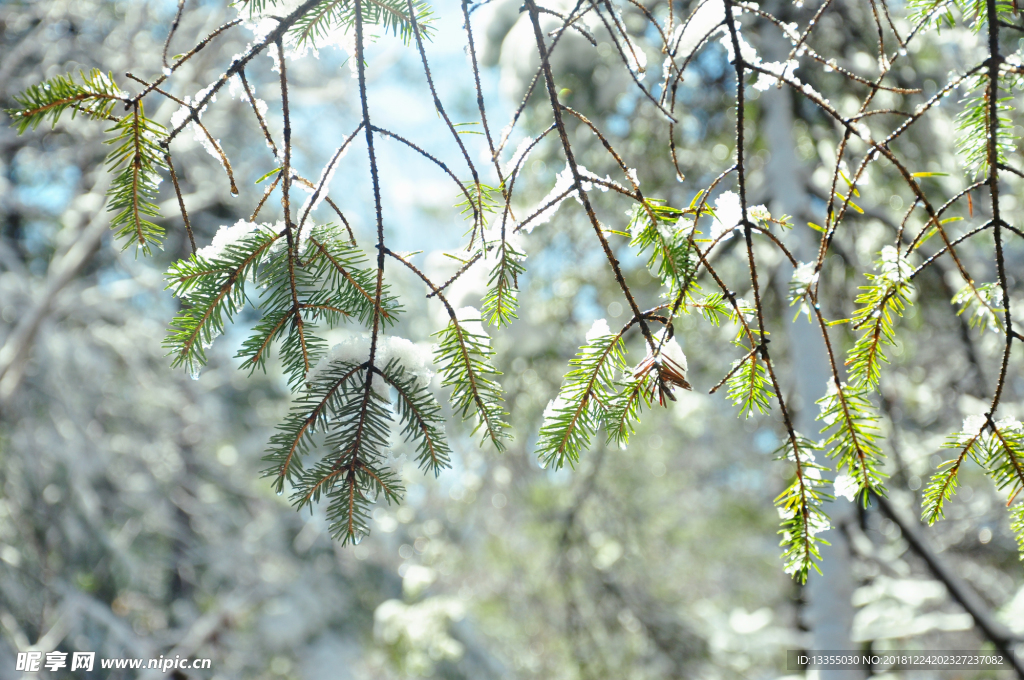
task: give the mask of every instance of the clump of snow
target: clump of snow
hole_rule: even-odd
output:
[[[593,325],[587,333],[585,339],[588,344],[601,337],[611,335],[611,331],[606,319],[601,318],[594,321]]]
[[[281,73],[281,56],[278,49],[277,44],[271,44],[267,49],[267,55],[273,62],[272,71],[276,73]]]
[[[574,186],[574,180],[571,169],[567,163],[565,168],[557,175],[555,185],[547,195],[539,202],[538,207],[548,206],[541,211],[531,220],[523,225],[523,230],[529,233],[537,226],[547,223],[555,214],[563,201],[571,195],[577,193],[575,189],[564,196],[560,196]]]
[[[814,262],[801,263],[794,269],[791,280],[794,287],[804,291],[816,283],[819,277],[819,273],[815,271],[816,265],[815,261]]]
[[[369,336],[365,334],[349,336],[341,342],[334,345],[306,375],[306,383],[314,383],[319,375],[332,365],[347,363],[359,364],[369,359]]]
[[[216,101],[216,94],[213,94],[207,103],[196,112],[195,119],[187,123],[193,133],[193,139],[199,143],[211,156],[221,162],[221,156],[215,144],[220,144],[218,139],[215,143],[210,137],[196,122],[205,112],[209,104]],[[173,113],[170,120],[171,128],[178,128],[192,117],[192,112],[196,105],[203,101],[212,90],[216,84],[211,84],[196,93],[195,97],[185,96],[183,100],[185,104]]]
[[[732,237],[732,231],[741,226],[742,214],[739,196],[731,191],[726,191],[717,197],[715,203],[715,213],[716,223],[713,228],[710,236],[713,240],[722,237],[723,241]]]
[[[226,248],[238,242],[259,227],[254,223],[240,218],[235,224],[221,226],[208,246],[198,250],[196,256],[208,260],[213,260],[222,256]]]
[[[668,339],[667,341],[661,342],[663,337],[667,333],[667,329],[665,329],[655,335],[656,343],[662,343],[661,355],[661,359],[668,359],[685,373],[688,368],[687,359],[681,347],[675,337]]]
[[[415,376],[420,387],[428,386],[433,376],[433,362],[431,354],[428,349],[407,339],[396,336],[379,336],[374,362],[378,368],[383,369],[391,360],[396,360],[404,370],[404,376]],[[369,359],[371,337],[364,333],[350,336],[330,349],[307,374],[306,383],[313,383],[329,367],[339,364],[361,364]],[[379,394],[387,394],[388,386],[378,377],[374,382],[374,387]]]
[[[512,132],[514,124],[515,123],[511,122],[504,127],[498,137],[499,139],[498,150],[503,149],[508,140],[508,139]]]
[[[229,96],[233,97],[237,97],[239,101],[247,104],[251,102],[254,103],[257,110],[261,116],[266,116],[268,109],[267,103],[263,100],[258,98],[250,99],[246,91],[243,83],[241,79],[238,75],[233,75],[229,80]],[[255,88],[250,84],[250,90],[255,95]]]
[[[996,428],[1002,432],[1009,431],[1020,433],[1024,425],[1018,420],[1012,417],[1008,416],[1001,419],[995,423]]]
[[[290,60],[301,59],[310,54],[318,59],[321,48],[337,47],[348,53],[352,77],[356,77],[355,46],[354,32],[340,24],[321,26],[322,32],[317,34],[315,47],[309,39],[300,44],[300,37],[289,30],[283,37],[284,57]],[[264,41],[271,32],[279,26],[280,20],[274,17],[283,17],[289,15],[301,6],[302,0],[278,0],[266,8],[266,13],[256,13],[243,19],[243,26],[252,31],[256,43]],[[274,60],[274,72],[280,72],[280,57],[275,43],[268,46],[268,55]],[[250,44],[246,51],[252,48]]]
[[[191,124],[193,132],[193,139],[198,142],[212,157],[222,163],[222,159],[217,147],[220,145],[220,141],[212,139],[202,128],[194,123]]]
[[[190,117],[191,113],[189,106],[180,106],[172,115],[170,119],[170,124],[173,129],[182,125]],[[185,101],[190,100],[186,96]]]
[[[628,168],[626,173],[634,187],[638,189],[640,185],[637,170],[633,168]]]
[[[484,329],[482,322],[482,315],[475,307],[469,306],[456,309],[456,316],[459,322],[460,327],[467,332],[480,336],[489,337]]]
[[[667,82],[670,77],[672,69],[674,62],[673,58],[670,53],[663,61],[662,82]]]
[[[799,452],[799,462],[791,446],[787,446],[785,450],[785,459],[792,462],[798,462],[804,465],[813,464],[816,459],[813,449],[806,447],[800,447]],[[820,479],[820,472],[817,468],[809,467],[804,468],[804,475],[809,475],[813,472],[813,479]]]
[[[196,256],[207,261],[213,261],[223,258],[227,249],[249,236],[255,231],[262,231],[275,234],[274,228],[267,224],[260,225],[241,219],[232,225],[222,225],[212,239],[210,244],[196,251]],[[193,295],[197,289],[193,288],[183,291],[179,288],[173,293],[180,298],[187,299]],[[256,281],[257,272],[255,267],[250,270],[247,279],[252,282]],[[269,252],[273,252],[273,246],[270,247]]]
[[[519,144],[512,156],[503,168],[503,174],[509,176],[517,167],[524,158],[529,150],[531,145],[535,142],[535,138],[529,137],[525,137]]]
[[[761,61],[754,48],[747,43],[740,32],[737,24],[737,39],[742,59],[747,63],[759,65]],[[732,36],[727,33],[720,40],[721,44],[726,48],[727,54],[727,60],[730,64],[735,61],[735,55],[733,49]]]
[[[962,427],[962,432],[970,438],[980,433],[987,423],[987,420],[984,415],[971,415],[964,419]]]
[[[677,28],[671,42],[675,44],[671,54],[679,55],[685,59],[706,39],[721,29],[725,19],[725,6],[723,0],[704,0],[691,15],[688,20]]]
[[[732,37],[725,29],[725,6],[723,0],[704,0],[692,14],[688,20],[676,29],[670,41],[673,46],[664,66],[666,75],[671,68],[670,60],[677,55],[687,58],[707,39],[721,33],[720,41],[727,53],[727,60],[731,63],[736,59]],[[753,88],[762,91],[784,79],[801,88],[805,94],[828,104],[828,100],[808,85],[802,83],[793,75],[799,65],[795,59],[784,62],[764,62],[753,47],[744,39],[737,21],[736,36],[741,58],[747,63],[769,72],[760,74]],[[782,24],[783,30],[791,41],[795,43],[800,39],[795,24]],[[736,17],[742,15],[743,9],[733,6],[733,12]],[[806,53],[805,48],[799,52],[799,57]]]
[[[228,81],[228,89],[230,97],[238,97],[242,102],[247,103],[249,100],[245,93],[243,84],[240,77],[236,74],[230,77]]]
[[[754,85],[754,88],[760,91],[765,91],[772,85],[778,83],[784,78],[792,78],[794,73],[798,67],[798,63],[795,59],[784,62],[763,62],[758,64],[764,69],[774,74],[774,76],[764,73],[760,73],[758,79]]]
[[[813,536],[828,530],[831,528],[830,521],[826,516],[819,514],[812,514],[808,521],[808,531],[809,535]]]
[[[558,414],[558,412],[566,408],[567,403],[560,394],[553,399],[549,401],[543,413],[543,422],[546,423],[555,418]]]
[[[597,180],[604,183],[598,183],[597,186],[602,192],[606,192],[610,189],[608,185],[613,184],[611,177],[607,175],[603,178],[587,170],[586,166],[577,165],[581,179],[586,178],[592,180]],[[584,191],[591,191],[594,185],[593,181],[581,181],[582,187]],[[578,192],[576,197],[579,202]]]
[[[880,271],[880,275],[889,281],[895,284],[906,283],[912,273],[913,268],[905,256],[895,247],[891,245],[887,245],[881,250],[879,265]]]
[[[556,177],[555,185],[539,203],[537,209],[528,214],[532,214],[544,206],[548,206],[531,219],[522,225],[523,230],[529,233],[537,226],[547,223],[555,214],[563,201],[571,196],[582,203],[579,192],[575,187],[575,182],[571,168],[567,162],[565,167]],[[591,191],[594,187],[597,179],[597,188],[604,192],[609,191],[609,185],[615,184],[609,175],[602,177],[589,171],[585,166],[577,165],[583,191]],[[630,176],[635,178],[635,169]]]
[[[800,263],[794,270],[791,278],[789,300],[790,304],[795,305],[799,299],[800,305],[796,316],[806,314],[810,322],[812,317],[812,310],[806,298],[807,293],[817,282],[819,278],[819,272],[815,271],[816,267],[816,262]]]
[[[825,397],[820,402],[820,414],[819,419],[825,423],[826,428],[832,426],[838,418],[838,413],[835,412],[829,413],[839,393],[839,387],[834,378],[830,377],[827,381],[827,389]]]
[[[623,17],[616,7],[609,4],[608,6],[614,14],[617,26],[620,28],[619,35],[623,38],[624,42],[621,49],[626,59],[627,66],[639,81],[644,79],[647,65],[647,57],[639,45],[633,42],[624,29],[625,23]]]
[[[836,497],[844,496],[851,501],[855,500],[856,495],[859,490],[859,485],[855,479],[850,475],[846,473],[842,473],[838,475],[833,483]]]
[[[662,339],[668,331],[665,329],[654,334],[655,347],[661,346],[661,350],[654,362],[662,365],[666,359],[670,360],[678,370],[681,370],[684,375],[688,369],[687,359],[680,345],[674,337],[663,342]],[[639,367],[650,361],[652,354],[652,349],[648,346],[645,358],[638,367],[631,369],[625,369],[630,373],[637,374]]]
[[[742,228],[742,211],[739,197],[735,192],[727,191],[719,195],[715,201],[715,213],[716,223],[713,227],[710,237],[714,240],[720,237],[725,241],[732,237],[731,231]],[[747,217],[749,221],[764,223],[771,219],[771,215],[764,205],[758,205],[747,208]]]
[[[647,57],[641,47],[624,35],[626,44],[623,47],[623,52],[626,57],[628,67],[638,80],[642,81],[646,77]]]
[[[407,375],[415,376],[420,387],[427,387],[430,383],[433,373],[433,361],[431,353],[428,349],[419,344],[398,336],[387,336],[382,346],[378,348],[378,353],[381,357],[378,362],[385,364],[396,359]]]
[[[749,207],[747,212],[750,219],[761,223],[765,223],[771,220],[771,215],[767,208],[763,204]]]

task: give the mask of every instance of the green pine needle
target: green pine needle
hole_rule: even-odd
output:
[[[354,26],[355,18],[354,3],[350,0],[323,0],[300,17],[290,29],[290,34],[300,47],[308,44],[315,48],[318,42],[335,32],[347,32]],[[362,19],[366,24],[378,26],[400,38],[405,44],[409,44],[413,36],[413,27],[406,0],[362,0]],[[432,24],[434,19],[432,8],[425,2],[415,2],[413,6],[420,34],[429,41],[434,31]],[[264,2],[258,2],[261,11]]]
[[[884,345],[895,346],[895,318],[902,317],[913,290],[909,280],[912,268],[905,258],[893,246],[886,246],[876,264],[879,273],[867,275],[868,285],[859,287],[862,292],[855,298],[859,306],[852,319],[854,328],[863,332],[848,354],[847,363],[851,384],[878,387],[882,363],[889,363],[883,351]]]
[[[816,402],[822,407],[818,420],[824,421],[823,433],[832,430],[824,444],[830,458],[837,459],[836,470],[840,471],[845,467],[856,485],[862,501],[866,506],[871,492],[885,495],[883,480],[887,476],[878,469],[883,457],[878,441],[878,418],[869,399],[870,391],[866,385],[837,385],[833,381],[826,396]]]
[[[762,414],[770,411],[770,401],[774,396],[765,365],[758,352],[754,351],[749,353],[742,361],[742,365],[730,377],[727,382],[728,388],[728,396],[734,406],[738,406],[740,415],[749,418],[756,411]]]
[[[396,392],[399,418],[404,425],[402,434],[406,441],[415,442],[419,466],[425,473],[431,471],[436,477],[441,470],[450,467],[451,452],[444,431],[444,419],[440,405],[425,386],[420,385],[417,376],[405,376],[404,368],[394,359],[383,370],[381,374],[383,378]]]
[[[477,423],[473,432],[481,431],[482,441],[490,440],[499,451],[504,450],[504,440],[508,438],[508,425],[503,419],[506,414],[502,407],[501,389],[495,379],[500,374],[490,362],[494,353],[490,345],[490,339],[481,327],[477,333],[466,326],[479,324],[481,319],[465,319],[457,320],[453,318],[445,329],[434,335],[440,339],[435,352],[435,361],[442,369],[442,386],[450,386],[454,388],[450,399],[455,413],[465,420],[475,415]]]
[[[652,401],[652,395],[654,394],[652,372],[643,372],[638,375],[629,375],[625,380],[616,382],[617,392],[610,400],[603,420],[608,442],[613,442],[624,448],[628,443],[630,436],[635,433],[635,426],[644,407],[650,408]]]
[[[630,245],[638,248],[641,255],[650,250],[647,265],[649,270],[658,277],[662,284],[668,289],[665,296],[673,300],[683,288],[693,285],[697,264],[690,237],[694,226],[693,221],[685,218],[685,212],[664,204],[656,199],[648,199],[645,204],[633,207],[629,227],[632,236]]]
[[[614,375],[625,368],[625,348],[620,334],[607,334],[592,339],[582,346],[574,359],[570,361],[570,370],[566,375],[559,393],[546,412],[537,447],[537,454],[543,466],[559,469],[567,463],[574,468],[583,450],[588,450],[592,438],[599,426],[606,406],[616,395]]]
[[[776,459],[792,461],[796,464],[796,473],[791,483],[774,501],[782,520],[779,532],[782,538],[780,546],[784,548],[782,558],[785,564],[785,572],[805,584],[810,569],[820,572],[817,562],[821,560],[819,545],[829,543],[816,535],[830,528],[829,518],[822,509],[822,500],[832,498],[822,490],[826,483],[820,474],[825,468],[815,463],[815,453],[821,449],[816,443],[797,434],[785,442],[775,453]]]
[[[513,319],[517,319],[518,297],[518,277],[526,271],[521,262],[526,256],[516,249],[507,241],[502,241],[497,247],[497,261],[490,274],[488,282],[488,289],[482,301],[482,314],[489,325],[501,327],[510,325]]]

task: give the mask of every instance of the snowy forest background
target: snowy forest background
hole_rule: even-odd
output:
[[[232,330],[215,345],[199,381],[169,368],[160,341],[178,302],[164,289],[163,270],[188,252],[188,240],[174,225],[154,263],[110,243],[101,128],[65,125],[20,136],[0,128],[0,678],[14,678],[14,654],[29,647],[136,657],[211,657],[217,678],[775,678],[786,676],[785,651],[842,639],[848,649],[977,649],[992,643],[977,625],[979,616],[1012,643],[1024,639],[1024,578],[1002,498],[979,471],[968,471],[943,523],[918,527],[921,488],[940,458],[939,446],[967,415],[978,414],[996,366],[998,336],[973,329],[948,304],[957,284],[937,267],[919,282],[919,301],[904,321],[881,398],[891,504],[974,604],[972,617],[886,514],[837,500],[824,574],[801,586],[781,571],[775,507],[787,473],[770,455],[782,443],[775,415],[739,419],[724,395],[706,392],[729,369],[728,332],[687,316],[677,321],[695,389],[648,416],[626,452],[598,445],[574,470],[542,470],[532,449],[543,409],[559,388],[565,365],[596,318],[625,319],[601,259],[579,245],[590,225],[568,206],[532,234],[519,323],[492,335],[516,439],[503,454],[481,448],[465,426],[449,425],[454,468],[435,479],[400,457],[406,503],[374,509],[371,536],[349,548],[330,541],[322,511],[298,514],[257,475],[272,427],[288,409],[289,392],[278,371],[248,379],[233,357],[244,333]],[[41,78],[88,68],[156,74],[176,3],[165,1],[0,1],[0,106]],[[800,229],[815,218],[829,189],[836,131],[788,91],[772,88],[756,95],[749,190],[753,202],[793,215]],[[569,103],[612,132],[653,195],[684,195],[668,157],[650,152],[662,115],[639,98],[605,42],[591,49],[582,35],[568,33],[552,64]],[[207,244],[216,230],[245,216],[239,202],[259,196],[269,153],[250,125],[233,125],[247,105],[224,94],[204,119],[231,154],[242,198],[229,198],[223,173],[198,142],[182,139],[183,183],[197,240]],[[450,185],[396,148],[379,150],[390,235],[436,276],[458,268],[442,251],[456,248],[463,230]],[[349,130],[332,117],[355,119],[359,100],[344,51],[327,49],[290,64],[298,160],[318,169]],[[684,84],[679,163],[695,187],[715,177],[732,151],[732,81],[724,48],[705,51]],[[432,108],[414,50],[383,36],[368,52],[369,95],[379,103],[377,125],[435,139],[439,156],[457,154]],[[473,14],[489,107],[510,115],[537,65],[519,0],[494,0]],[[839,292],[828,299],[830,317],[849,317],[857,287],[910,199],[896,187],[878,183],[861,188],[866,215],[838,239],[825,275]],[[439,93],[460,121],[476,119],[475,93],[464,55],[459,4],[436,2],[437,31],[428,47]],[[836,0],[815,38],[845,66],[870,70],[875,35],[867,2]],[[900,82],[929,93],[974,52],[979,38],[966,29],[949,29],[896,73]],[[825,382],[800,346],[806,318],[777,343],[795,378],[801,431],[810,432]],[[904,142],[903,152],[936,173],[956,167],[951,108]],[[369,182],[355,151],[333,181],[357,232],[373,229]],[[199,92],[252,35],[227,32],[179,72]],[[178,32],[183,45],[237,15],[237,9],[191,1]],[[538,199],[547,194],[562,163],[551,145],[541,147],[525,180]],[[780,256],[766,286],[773,315],[787,323],[794,313],[784,302],[790,272]],[[401,332],[422,343],[437,326],[437,309],[408,304]],[[478,305],[487,280],[484,270],[462,278],[448,294],[454,305]],[[823,72],[802,74],[833,101],[842,101],[844,85]],[[640,290],[657,286],[640,259],[625,258],[628,278]],[[1007,412],[1024,416],[1018,356]],[[787,51],[771,33],[746,35],[766,55]],[[531,103],[523,126],[535,134],[550,123]],[[422,299],[418,282],[399,273],[397,286],[407,299]],[[905,677],[997,677],[997,673],[916,672]],[[251,74],[257,89],[273,80],[268,59]],[[178,106],[170,102],[147,113],[165,124]],[[602,174],[597,145],[580,162]],[[778,4],[775,12],[808,15],[816,8]],[[1008,250],[1012,270],[1022,271],[1024,251]],[[164,185],[165,215],[176,211],[174,194]]]

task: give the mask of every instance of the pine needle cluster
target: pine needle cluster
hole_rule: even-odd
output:
[[[839,473],[845,468],[855,483],[862,502],[866,508],[872,492],[885,496],[883,482],[886,476],[880,469],[883,457],[878,441],[879,434],[878,417],[870,400],[871,390],[867,384],[852,385],[832,383],[825,397],[817,401],[822,411],[817,418],[826,424],[822,431],[829,433],[823,445],[830,457],[836,459],[836,469]]]
[[[938,471],[932,476],[923,493],[922,506],[922,519],[931,524],[943,517],[946,503],[952,499],[955,494],[963,464],[968,458],[982,467],[993,480],[997,488],[1008,495],[1007,506],[1012,505],[1024,488],[1024,425],[1012,418],[994,422],[982,417],[971,417],[964,423],[964,431],[951,434],[943,448],[959,450],[957,457],[941,464]],[[1011,511],[1011,527],[1018,537],[1018,543],[1022,540],[1020,535],[1023,503],[1018,503]],[[1024,561],[1024,551],[1020,557]]]
[[[886,246],[876,264],[878,274],[867,274],[868,285],[862,286],[855,302],[859,305],[851,321],[855,330],[861,331],[861,335],[849,352],[846,363],[849,371],[850,381],[855,385],[866,385],[874,388],[878,387],[882,364],[888,362],[883,350],[885,345],[895,346],[895,319],[902,316],[913,291],[909,276],[913,269],[904,256],[892,246]]]
[[[823,489],[826,484],[821,473],[828,469],[815,462],[815,453],[821,451],[818,444],[795,433],[775,453],[776,459],[796,463],[796,475],[787,487],[774,501],[782,520],[780,531],[785,571],[804,583],[811,568],[821,573],[817,563],[821,558],[819,546],[830,544],[817,535],[830,528],[830,521],[822,507],[823,502],[832,498]]]
[[[495,381],[501,373],[490,363],[494,352],[490,345],[490,339],[481,327],[481,318],[458,319],[453,315],[447,327],[434,335],[438,338],[434,361],[442,367],[442,386],[453,388],[450,398],[454,412],[464,420],[475,417],[476,423],[473,432],[480,433],[481,441],[489,441],[500,451],[504,449],[504,442],[509,436],[507,430],[509,426],[504,419],[507,414],[502,407],[501,386]]]
[[[697,261],[693,250],[695,246],[692,237],[694,221],[685,217],[686,212],[668,205],[658,199],[647,199],[643,204],[634,206],[628,228],[631,235],[630,245],[638,249],[638,255],[647,257],[647,267],[659,280],[665,289],[662,296],[673,299],[695,280]]]
[[[519,283],[519,277],[527,271],[522,263],[526,254],[518,250],[506,239],[494,245],[496,262],[490,272],[488,280],[488,288],[482,302],[482,315],[489,325],[500,327],[508,326],[517,318]]]
[[[583,452],[589,449],[593,437],[603,422],[614,423],[609,436],[618,440],[624,439],[617,435],[626,416],[618,409],[629,409],[632,400],[627,396],[624,400],[615,379],[617,373],[625,369],[625,350],[621,334],[606,333],[588,340],[570,363],[570,370],[565,376],[558,394],[546,410],[536,451],[543,466],[559,469],[567,463],[574,467]],[[627,382],[623,393],[629,393],[631,383]]]
[[[433,11],[429,4],[422,2],[412,3],[413,13],[411,17],[407,0],[362,0],[362,19],[365,23],[377,26],[401,39],[407,46],[413,38],[413,21],[417,24],[421,34],[429,39],[433,32]],[[355,23],[355,3],[350,0],[323,0],[302,16],[291,29],[291,33],[299,45],[314,44],[337,32],[350,32]]]
[[[142,103],[132,100],[118,87],[112,75],[94,69],[80,74],[80,84],[70,75],[60,75],[30,87],[15,99],[21,108],[7,110],[20,134],[47,120],[55,127],[63,114],[69,112],[73,119],[79,113],[90,119],[109,121],[114,124],[106,130],[112,137],[106,142],[114,147],[106,157],[107,170],[114,174],[108,193],[108,211],[115,213],[110,224],[126,249],[133,244],[146,255],[151,255],[153,245],[160,248],[165,229],[152,221],[160,217],[155,198],[161,179],[158,171],[166,168],[164,153],[159,144],[167,131],[162,126],[146,117]],[[130,108],[128,113],[120,118],[113,114],[118,103]]]

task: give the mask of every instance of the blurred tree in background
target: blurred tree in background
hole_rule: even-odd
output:
[[[920,208],[920,197],[890,164],[857,165],[874,157],[849,128],[869,124],[876,140],[913,117],[913,125],[887,146],[917,175],[913,180],[940,206],[945,199],[962,196],[941,219],[953,240],[998,217],[984,183],[989,146],[970,148],[973,105],[942,94],[990,48],[980,2],[734,3],[743,10],[742,63],[733,59],[739,30],[729,31],[722,2],[597,4],[567,30],[566,19],[588,7],[506,1],[425,6],[371,2],[363,76],[351,32],[306,24],[320,52],[291,37],[286,52],[291,142],[286,152],[279,59],[270,48],[246,63],[246,76],[204,101],[214,83],[300,3],[0,2],[0,97],[8,109],[32,108],[14,98],[51,79],[96,68],[95,87],[132,98],[162,75],[174,74],[145,100],[145,117],[166,130],[183,129],[170,148],[193,245],[159,145],[149,151],[153,175],[162,178],[145,191],[155,215],[132,217],[133,197],[106,170],[111,123],[71,120],[0,132],[0,679],[15,673],[15,652],[96,650],[101,656],[213,658],[213,673],[196,677],[321,678],[780,678],[787,649],[1011,649],[1024,636],[1024,583],[1003,492],[966,462],[944,520],[925,530],[913,520],[961,420],[989,412],[995,382],[1001,391],[999,418],[1021,418],[1020,355],[1004,360],[1004,295],[1019,300],[1020,235],[1004,229],[999,278],[990,235],[956,244],[959,261],[940,255],[946,237]],[[304,346],[270,356],[266,371],[248,371],[247,336],[258,329],[280,292],[250,287],[231,324],[208,329],[185,363],[199,380],[170,367],[161,339],[178,309],[162,273],[239,222],[295,221],[279,262],[319,267],[300,239],[335,239],[334,250],[374,274],[379,180],[391,294],[403,305],[389,334],[428,348],[469,306],[492,310],[505,178],[523,156],[520,141],[539,139],[515,175],[514,223],[534,222],[519,241],[525,270],[507,279],[518,289],[517,320],[487,329],[508,415],[504,450],[482,441],[467,413],[485,410],[473,395],[444,408],[451,470],[423,476],[423,447],[383,433],[381,468],[392,471],[401,502],[364,507],[369,536],[337,530],[336,515],[293,511],[260,474],[276,424],[287,421],[296,388],[314,366],[303,365]],[[823,506],[834,526],[806,585],[783,574],[775,502],[793,480],[792,463],[774,460],[792,430],[816,439],[817,402],[832,378],[812,303],[798,294],[816,282],[840,367],[877,311],[860,299],[883,248],[895,243],[920,251],[893,263],[930,264],[915,281],[870,401],[878,411],[878,473],[886,475],[887,501],[858,486]],[[674,389],[655,360],[642,417],[626,448],[593,424],[588,446],[558,447],[557,410],[548,408],[581,344],[618,330],[635,315],[622,295],[626,287],[644,308],[672,302],[698,278],[701,286],[672,322],[692,391]],[[747,73],[742,110],[745,201],[790,224],[759,223],[786,251],[759,234],[747,244],[733,175],[706,191],[736,161],[736,63],[757,65],[769,73]],[[733,347],[741,317],[771,331],[779,385],[771,386],[759,360],[766,344]],[[621,272],[620,282],[596,242],[594,224],[577,200],[564,202],[576,183],[584,184]],[[359,342],[358,321],[324,331],[323,353],[340,361]],[[614,147],[662,221],[627,196],[604,140]],[[148,246],[165,229],[151,260],[114,243],[111,217]],[[1019,207],[1021,180],[1005,170],[998,204],[1010,226]],[[1002,31],[1007,83],[997,99],[1018,96],[1013,28]],[[984,101],[985,82],[965,84],[1007,132],[1019,133],[1014,111]],[[377,174],[371,179],[364,142],[362,97],[372,106]],[[646,342],[636,323],[625,343],[630,365],[643,365]],[[291,216],[276,198],[251,217],[268,188],[291,183]],[[753,308],[749,263],[757,258],[761,320],[729,304]],[[662,276],[674,243],[681,262],[703,273]],[[394,134],[421,145],[462,182],[461,187]],[[300,178],[329,185],[333,206],[303,190]],[[1009,168],[1020,158],[1011,134],[997,142]],[[440,285],[449,306],[427,299],[421,274]],[[536,41],[558,39],[550,57],[550,83]],[[752,377],[706,393],[749,363]],[[591,171],[574,180],[564,154],[570,142],[577,166]],[[562,108],[565,137],[552,125],[552,95]],[[95,118],[131,115],[119,99]],[[971,422],[987,443],[1003,428]],[[867,92],[873,108],[896,113],[857,116]],[[778,86],[772,76],[796,77],[806,90]],[[227,232],[207,257],[231,254]],[[284,234],[235,229],[236,240]],[[846,116],[847,128],[823,112],[819,100]],[[392,357],[419,357],[415,348],[388,347]],[[784,418],[771,392],[782,389],[790,414]],[[490,128],[484,133],[477,94],[486,101]],[[443,398],[440,360],[430,390]],[[217,32],[203,49],[182,60],[199,39]],[[676,62],[659,75],[667,42]],[[599,379],[629,383],[635,369]],[[965,286],[958,268],[972,272],[978,286]],[[312,3],[353,14],[348,3]],[[469,17],[475,52],[464,52]],[[954,677],[951,671],[890,675]],[[842,497],[863,491],[867,507]],[[1004,23],[1020,23],[1007,2]],[[336,222],[334,235],[311,226]]]

